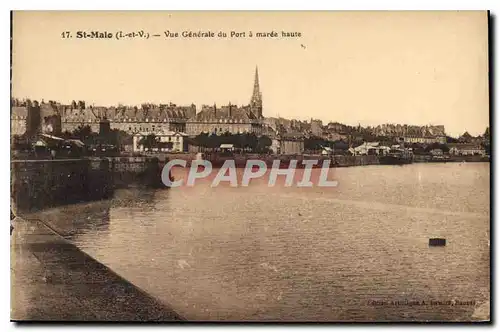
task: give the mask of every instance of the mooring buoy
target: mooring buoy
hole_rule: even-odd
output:
[[[430,238],[429,241],[429,246],[446,246],[446,239],[442,238]]]

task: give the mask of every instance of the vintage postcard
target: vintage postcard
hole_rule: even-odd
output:
[[[485,11],[272,12],[98,11],[12,11],[11,74],[11,321],[358,322],[490,322],[490,215],[489,13]]]

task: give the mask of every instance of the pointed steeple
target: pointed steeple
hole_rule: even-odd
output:
[[[254,88],[254,95],[256,94],[260,94],[259,81],[258,69],[257,65],[255,71]]]
[[[253,93],[251,98],[250,105],[252,112],[259,118],[263,117],[262,116],[262,95],[260,91],[259,81],[258,68],[256,65]]]

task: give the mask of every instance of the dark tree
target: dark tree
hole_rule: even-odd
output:
[[[323,147],[327,147],[334,148],[334,142],[326,140],[320,137],[309,137],[304,140],[304,149],[307,150],[314,151],[321,150]]]
[[[437,142],[430,144],[425,147],[425,152],[429,152],[435,149],[440,149],[444,152],[446,153],[449,152],[449,148],[446,144],[442,144]]]
[[[133,138],[131,135],[124,131],[117,129],[112,129],[107,136],[108,137],[103,137],[104,141],[109,144],[115,145],[120,147],[124,145],[131,145],[133,142]]]
[[[150,134],[140,139],[139,144],[145,146],[143,147],[149,149],[157,147],[159,142],[158,137],[154,134]]]
[[[73,131],[72,136],[74,138],[79,139],[83,141],[87,139],[93,135],[90,125],[86,125],[84,126],[80,126]]]
[[[340,150],[345,151],[349,149],[349,144],[347,142],[340,140],[333,142],[333,147],[335,151],[339,151]]]
[[[272,145],[272,141],[269,137],[264,135],[264,136],[259,137],[258,140],[256,152],[265,153],[266,153],[269,151],[269,147]]]

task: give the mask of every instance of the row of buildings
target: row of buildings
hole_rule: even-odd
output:
[[[446,144],[446,135],[444,125],[431,125],[421,126],[394,124],[384,124],[373,127],[369,126],[365,128],[360,126],[350,126],[336,122],[330,122],[325,126],[321,126],[320,120],[311,120],[312,130],[322,130],[322,136],[326,139],[334,141],[339,140],[346,140],[353,136],[383,137],[391,139],[395,139],[402,140],[406,143],[410,143],[430,144],[435,143]]]
[[[234,105],[230,103],[226,105],[203,105],[198,110],[195,104],[180,106],[172,103],[166,104],[154,104],[146,103],[139,106],[126,106],[122,105],[107,107],[88,105],[82,101],[74,101],[68,105],[52,101],[46,102],[13,99],[11,105],[11,135],[24,135],[30,137],[39,133],[45,133],[56,136],[64,132],[70,132],[88,125],[93,132],[98,132],[103,128],[115,129],[125,132],[134,138],[133,149],[140,149],[140,140],[153,133],[165,142],[192,137],[203,133],[220,134],[229,132],[233,134],[244,133],[252,133],[258,136],[265,135],[273,140],[272,149],[281,153],[299,154],[304,151],[304,139],[310,137],[318,137],[326,141],[343,141],[353,146],[382,137],[399,142],[429,144],[436,143],[445,144],[447,140],[444,125],[428,126],[417,126],[393,124],[385,124],[373,127],[350,126],[336,122],[331,122],[325,125],[318,118],[305,121],[275,117],[264,117],[263,110],[262,94],[260,90],[258,69],[256,67],[252,94],[248,105]]]
[[[139,106],[122,106],[104,107],[89,105],[82,101],[74,101],[68,105],[62,104],[54,101],[44,102],[13,99],[11,103],[11,135],[24,135],[30,138],[40,133],[44,133],[56,136],[64,132],[72,132],[79,128],[89,126],[93,132],[100,132],[104,128],[120,130],[133,137],[133,150],[143,150],[139,143],[144,138],[151,134],[158,136],[161,142],[176,142],[187,136],[195,136],[201,133],[220,134],[228,132],[234,134],[252,133],[258,136],[265,134],[271,137],[282,147],[278,150],[282,153],[299,153],[303,151],[303,142],[298,138],[291,137],[284,132],[279,133],[275,128],[267,125],[263,115],[262,96],[260,89],[258,69],[256,67],[252,95],[248,104],[240,106],[229,103],[225,105],[202,105],[198,112],[196,105],[181,106],[174,104],[154,104],[146,103]],[[182,150],[185,144],[175,145],[171,150]]]
[[[213,105],[203,105],[198,113],[195,105],[181,106],[174,104],[143,104],[139,107],[122,106],[108,107],[90,106],[81,101],[77,102],[73,101],[70,105],[66,105],[52,101],[40,103],[36,101],[12,99],[11,126],[11,135],[20,135],[39,130],[52,133],[56,135],[65,131],[71,132],[80,127],[89,125],[93,131],[98,131],[101,122],[109,121],[111,129],[117,129],[128,133],[132,135],[138,133],[154,133],[158,131],[168,131],[183,132],[189,135],[196,135],[202,132],[211,133],[229,132],[234,133],[252,133],[261,134],[263,125],[262,100],[259,84],[258,70],[256,68],[255,75],[254,90],[249,104],[242,106],[229,104],[221,106]]]

